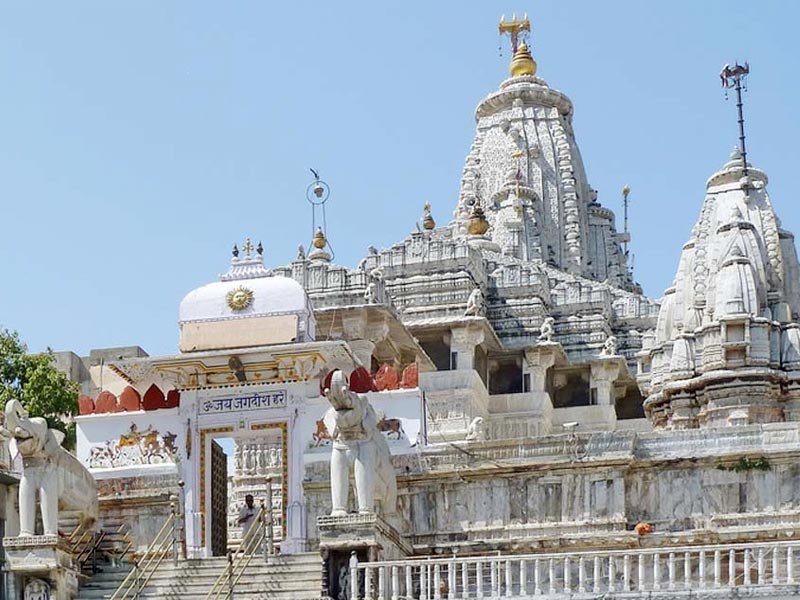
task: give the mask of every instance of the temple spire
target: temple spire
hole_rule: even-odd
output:
[[[737,96],[737,104],[740,146],[740,151],[742,158],[744,178],[748,176],[748,168],[745,140],[742,93],[744,80],[749,73],[749,65],[746,61],[743,66],[737,63],[732,67],[728,64],[725,65],[720,73],[720,77],[723,88],[725,88],[727,97],[727,89],[734,88]],[[746,91],[746,84],[743,89]]]

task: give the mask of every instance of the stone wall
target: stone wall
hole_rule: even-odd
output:
[[[645,542],[657,545],[778,538],[790,535],[800,518],[799,427],[791,423],[736,427],[703,432],[681,431],[642,433],[620,431],[581,435],[551,435],[532,440],[437,444],[413,454],[394,457],[399,487],[400,528],[418,552],[445,551],[530,551],[545,548],[625,547]],[[310,537],[314,536],[316,517],[329,511],[326,464],[318,463],[306,469],[306,503]],[[632,530],[638,522],[650,522],[655,531],[642,539]]]

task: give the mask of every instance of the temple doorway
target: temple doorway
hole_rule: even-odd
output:
[[[228,503],[228,479],[227,458],[222,445],[215,440],[211,440],[211,463],[210,467],[211,475],[211,552],[212,556],[224,556],[227,552],[227,538],[226,511]]]
[[[252,431],[247,431],[235,436],[212,439],[212,447],[217,446],[222,450],[226,467],[225,503],[219,506],[215,504],[212,482],[211,530],[212,534],[211,544],[212,555],[218,555],[214,535],[216,521],[221,518],[224,528],[226,550],[239,548],[242,537],[253,524],[262,504],[266,507],[271,498],[274,540],[279,543],[283,536],[284,506],[283,495],[285,476],[285,437],[283,427],[273,427]],[[211,477],[214,478],[214,450],[212,449]]]

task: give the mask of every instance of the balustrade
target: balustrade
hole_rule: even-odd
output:
[[[500,556],[455,557],[360,563],[351,558],[351,591],[358,591],[358,597],[370,600],[395,600],[406,598],[425,600],[459,600],[464,599],[545,597],[551,595],[591,594],[595,597],[617,592],[657,592],[664,594],[694,591],[793,585],[798,541],[666,548]]]

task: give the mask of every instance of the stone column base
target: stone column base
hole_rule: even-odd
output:
[[[22,589],[32,584],[30,589],[39,588],[34,580],[41,580],[49,586],[49,600],[70,600],[77,595],[79,585],[80,567],[73,558],[69,548],[54,535],[42,535],[38,536],[14,537],[3,538],[2,543],[6,553],[6,570],[22,577]]]
[[[353,514],[340,517],[320,516],[317,520],[319,535],[319,546],[323,561],[323,596],[337,598],[343,586],[349,585],[349,565],[351,554],[355,553],[359,562],[399,559],[408,556],[412,553],[412,549],[401,537],[398,531],[389,523],[374,513],[368,514]]]

